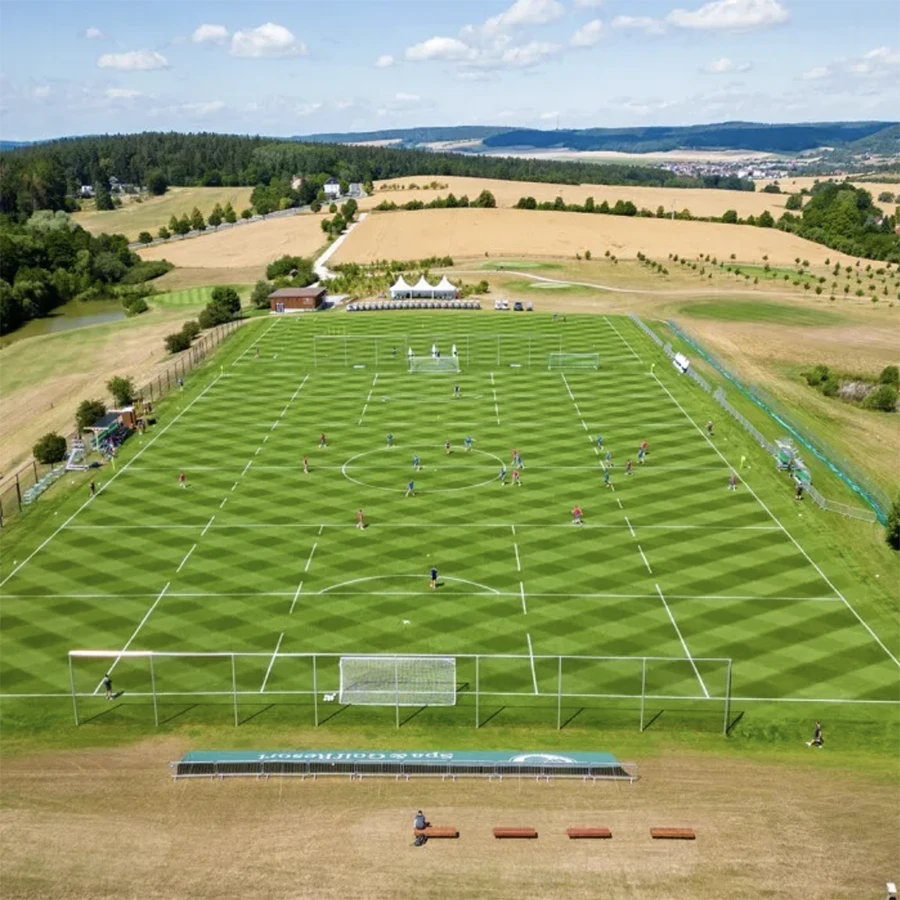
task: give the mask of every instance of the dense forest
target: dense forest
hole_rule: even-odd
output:
[[[68,213],[45,211],[36,212],[24,225],[3,220],[0,229],[0,334],[6,334],[30,319],[45,316],[56,307],[72,299],[88,300],[115,297],[122,299],[128,312],[141,312],[147,308],[142,297],[150,292],[144,282],[172,268],[167,262],[144,262],[128,248],[128,240],[122,235],[92,235],[73,222]]]
[[[22,220],[37,209],[72,209],[79,185],[95,185],[101,195],[111,175],[124,183],[146,186],[153,180],[173,185],[268,185],[273,179],[305,176],[330,175],[346,181],[368,182],[378,179],[415,175],[468,176],[572,184],[578,183],[680,187],[712,187],[753,190],[752,182],[716,176],[697,178],[679,176],[667,170],[645,166],[612,165],[464,155],[413,150],[279,141],[258,137],[150,132],[139,134],[75,138],[34,145],[0,154],[0,211]]]

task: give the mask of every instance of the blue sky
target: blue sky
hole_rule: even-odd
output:
[[[44,2],[0,2],[0,135],[5,139],[39,139],[62,135],[135,130],[204,130],[277,135],[457,124],[581,127],[695,123],[738,119],[776,122],[900,118],[900,5],[890,0],[520,0],[263,2]]]

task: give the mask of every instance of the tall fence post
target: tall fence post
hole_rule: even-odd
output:
[[[400,707],[399,700],[399,661],[397,657],[394,658],[395,678],[395,725],[399,730],[400,724],[400,715],[399,711]]]
[[[39,480],[36,460],[32,459],[32,464],[35,484]]]
[[[149,660],[151,687],[151,691],[153,704],[155,727],[159,728],[158,702],[155,679],[154,654],[150,651]]]
[[[78,713],[76,688],[73,664],[73,659],[70,653],[69,658],[69,671],[70,683],[73,706],[74,721],[76,726],[80,725]]]
[[[312,658],[312,680],[314,704],[314,724],[317,728],[319,724],[318,711],[317,671],[317,658],[315,653]]]
[[[22,508],[22,498],[18,472],[15,476],[15,483],[17,498],[18,508],[20,512]]]
[[[725,692],[725,707],[723,727],[723,734],[727,737],[730,717],[730,707],[732,684],[732,659],[729,659],[727,668]]]
[[[640,732],[642,733],[644,729],[645,705],[646,673],[646,657],[642,657],[641,695],[640,712]]]
[[[231,663],[232,685],[234,716],[235,727],[239,726],[239,721],[238,700],[236,678],[236,674],[235,653],[230,654]]]
[[[479,699],[479,670],[480,656],[476,654],[475,659],[475,725],[476,729],[480,728]]]
[[[561,711],[562,689],[562,658],[561,654],[558,658],[557,701],[557,729],[561,731]]]

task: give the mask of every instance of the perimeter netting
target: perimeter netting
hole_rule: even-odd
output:
[[[557,370],[595,370],[599,368],[600,358],[599,354],[595,353],[549,353],[548,369],[552,371]]]
[[[432,657],[381,657],[352,656],[340,658],[340,704],[407,706],[452,706],[456,704],[456,659]]]
[[[459,373],[460,369],[458,357],[453,356],[447,357],[421,357],[413,356],[409,358],[409,371],[412,373]]]

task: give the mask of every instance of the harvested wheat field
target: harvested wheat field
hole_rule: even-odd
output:
[[[165,738],[126,748],[61,752],[5,760],[0,843],[3,859],[3,896],[9,898],[226,898],[422,898],[581,900],[625,897],[709,900],[871,897],[896,870],[898,837],[895,795],[889,786],[861,775],[826,770],[817,757],[805,765],[775,765],[690,755],[641,761],[642,778],[632,786],[610,783],[442,780],[242,779],[171,781],[167,763],[181,754],[178,739]],[[458,827],[460,838],[412,847],[412,818],[420,806],[434,823]],[[689,825],[697,831],[697,841],[650,841],[650,826]],[[538,829],[537,841],[496,841],[490,835],[496,825],[528,825]],[[566,827],[598,824],[613,829],[612,841],[568,841]]]
[[[846,181],[869,191],[873,195],[873,200],[877,203],[878,195],[883,192],[888,192],[896,195],[900,193],[900,182],[868,182],[855,179],[851,176],[839,177],[819,176],[821,177],[799,176],[777,181],[784,194],[795,193],[803,189],[811,190],[816,183],[825,182],[843,183]],[[761,180],[756,183],[758,192],[766,185],[773,183],[772,179]],[[780,195],[768,195],[777,197]]]
[[[781,230],[723,224],[554,212],[467,208],[392,212],[372,215],[353,231],[334,254],[333,261],[366,263],[380,259],[411,259],[449,255],[456,260],[474,257],[572,257],[589,249],[596,258],[607,252],[630,259],[640,251],[655,259],[666,259],[669,253],[687,256],[707,254],[728,260],[733,253],[739,263],[761,263],[765,255],[771,264],[792,264],[796,257],[809,260],[812,265],[822,265],[826,257],[851,263],[856,260]]]
[[[326,242],[320,224],[322,217],[311,213],[253,223],[224,231],[148,248],[137,251],[144,260],[165,259],[180,267],[221,269],[262,266],[284,255],[311,256]]]
[[[539,202],[553,202],[558,195],[568,204],[582,204],[590,195],[598,206],[605,200],[611,205],[619,200],[632,202],[639,208],[647,208],[654,212],[662,204],[667,214],[671,213],[673,202],[677,211],[687,209],[695,216],[721,216],[727,209],[735,209],[740,217],[756,216],[768,209],[776,219],[784,212],[785,195],[709,189],[685,189],[585,184],[581,185],[542,183],[468,177],[415,176],[376,182],[374,195],[359,202],[362,209],[370,209],[386,200],[400,204],[413,200],[428,202],[452,192],[456,197],[467,195],[472,201],[485,189],[494,194],[498,207],[513,207],[522,196],[532,196]],[[408,189],[409,184],[425,185],[435,181],[448,187],[437,189]]]

